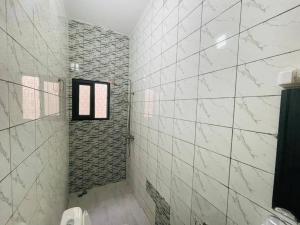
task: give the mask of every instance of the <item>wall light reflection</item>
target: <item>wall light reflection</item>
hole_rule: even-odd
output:
[[[220,49],[224,47],[224,45],[225,47],[227,43],[226,38],[227,40],[227,36],[228,35],[224,34],[222,35],[216,39],[217,46],[216,44],[217,49]]]

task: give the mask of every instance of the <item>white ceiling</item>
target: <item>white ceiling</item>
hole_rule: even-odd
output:
[[[145,8],[150,1],[151,0],[65,0],[65,5],[69,19],[73,19],[95,25],[104,26],[102,27],[108,28],[120,33],[126,34],[130,34],[142,13]]]

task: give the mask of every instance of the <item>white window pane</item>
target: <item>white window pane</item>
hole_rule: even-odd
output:
[[[107,118],[107,103],[108,105],[107,99],[108,95],[107,97],[108,86],[105,84],[95,84],[95,118],[99,119],[103,118]]]
[[[84,85],[79,85],[79,115],[84,115],[82,116],[90,115],[90,86]]]

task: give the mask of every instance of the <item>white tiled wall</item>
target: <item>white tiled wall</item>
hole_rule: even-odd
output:
[[[171,206],[171,224],[194,224],[223,225],[227,224],[248,225],[260,225],[267,215],[274,213],[271,207],[275,162],[280,99],[281,90],[276,84],[277,75],[280,71],[300,66],[300,46],[299,42],[300,22],[300,1],[266,0],[261,1],[243,0],[154,0],[148,6],[131,36],[130,75],[132,82],[133,97],[132,108],[132,132],[135,137],[128,166],[129,179],[137,197],[151,220],[154,224],[155,208],[145,190],[146,178],[150,181]]]
[[[58,79],[66,80],[67,75],[66,68],[67,27],[62,0],[30,0],[26,1],[12,0],[0,0],[0,225],[14,225],[18,224],[37,225],[58,225],[62,211],[66,207],[67,191],[68,161],[68,127],[65,104],[66,98],[62,84]]]

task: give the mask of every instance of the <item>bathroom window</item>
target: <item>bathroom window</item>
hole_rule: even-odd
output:
[[[110,83],[106,82],[94,81],[78,79],[72,79],[72,120],[109,120],[109,113],[110,91]]]

